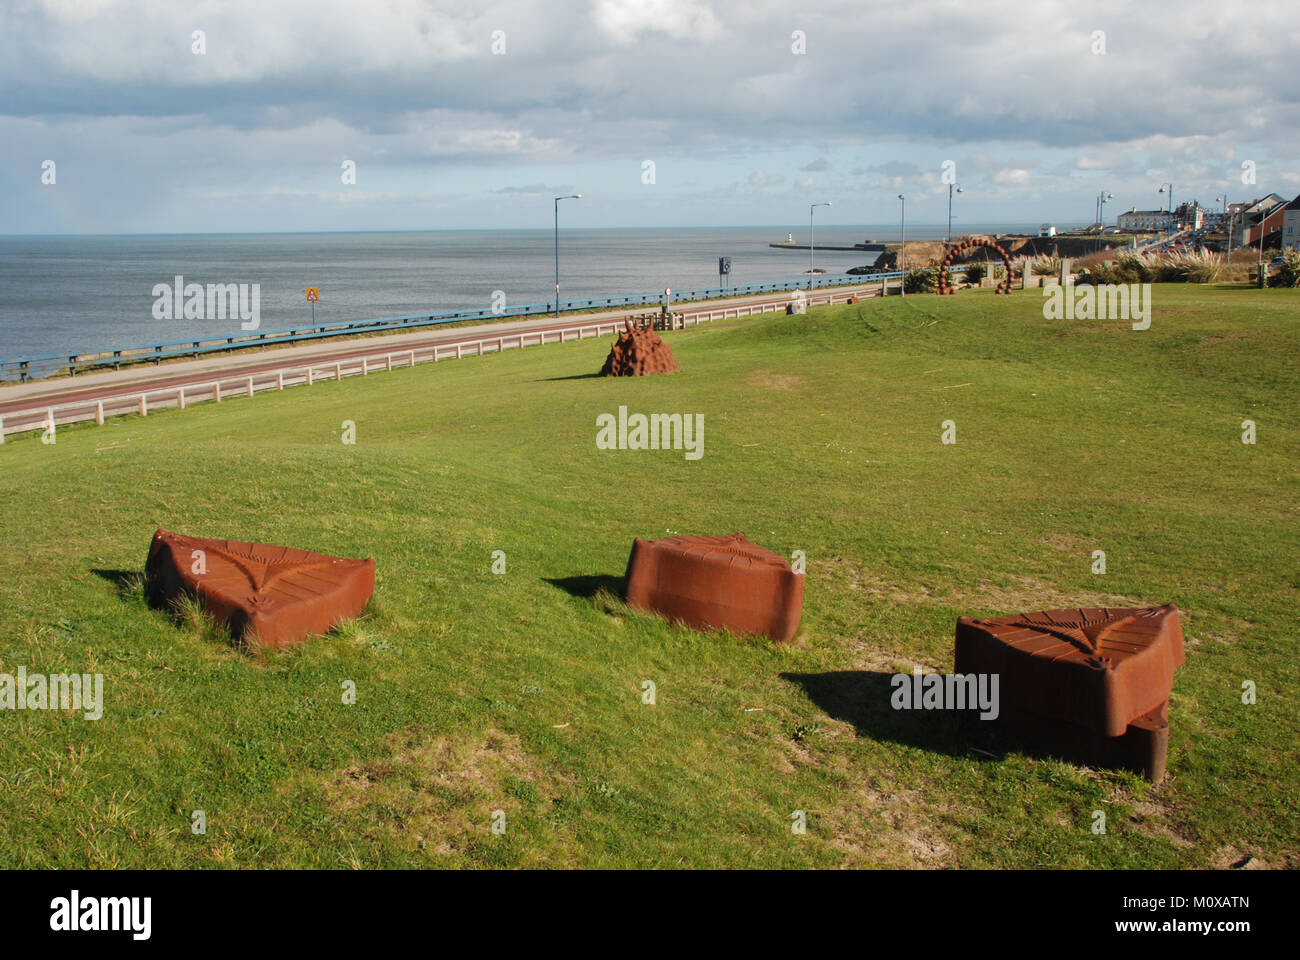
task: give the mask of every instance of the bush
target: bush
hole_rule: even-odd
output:
[[[1214,282],[1224,264],[1224,258],[1217,254],[1204,250],[1193,252],[1185,252],[1177,255],[1175,259],[1178,263],[1182,282],[1197,283],[1207,283]]]
[[[906,293],[917,293],[934,291],[935,281],[931,270],[927,268],[913,268],[906,271],[904,278],[904,289]]]
[[[1051,276],[1060,274],[1061,262],[1059,258],[1048,256],[1039,256],[1033,258],[1031,262],[1032,275],[1039,276]]]
[[[1109,261],[1103,261],[1090,266],[1086,273],[1091,283],[1098,284],[1117,283],[1121,281],[1113,263]]]
[[[1224,257],[1207,251],[1168,254],[1139,254],[1128,252],[1120,254],[1115,260],[1094,264],[1087,272],[1094,283],[1210,283],[1216,280],[1225,267]]]
[[[978,284],[984,279],[987,274],[987,270],[985,265],[981,263],[973,263],[967,266],[964,276],[966,282],[972,284]]]
[[[1117,257],[1112,270],[1115,279],[1110,282],[1145,283],[1154,282],[1154,267],[1153,260],[1150,256],[1127,252]]]
[[[1155,283],[1172,283],[1185,282],[1186,278],[1179,265],[1172,257],[1162,256],[1153,259],[1150,266],[1150,271]]]
[[[1270,287],[1295,287],[1300,286],[1300,251],[1291,250],[1283,254],[1283,261],[1277,273],[1270,277],[1268,282]]]

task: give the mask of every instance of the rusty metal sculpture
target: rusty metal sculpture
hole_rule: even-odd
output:
[[[600,376],[642,376],[660,373],[676,372],[680,369],[671,350],[658,334],[652,330],[639,328],[628,319],[624,330],[620,332],[600,372]]]
[[[982,238],[970,238],[948,248],[939,268],[936,291],[940,295],[956,293],[949,277],[949,268],[958,256],[978,247],[988,248],[999,255],[1004,263],[1004,278],[995,286],[995,293],[1011,294],[1014,277],[1014,270],[1010,255],[1006,249],[994,241]]]
[[[373,594],[375,569],[373,560],[332,557],[298,549],[247,542],[189,537],[158,530],[152,540],[145,569],[150,598],[155,602],[173,601],[185,593],[196,597],[213,620],[229,629],[234,638],[255,646],[282,647],[328,631],[341,621],[359,616]]]
[[[1168,739],[1168,706],[1175,670],[1185,661],[1179,609],[1172,605],[1148,608],[1051,610],[993,618],[958,618],[956,632],[955,672],[1000,675],[1000,713],[997,721],[1015,736],[1057,755],[1080,757],[1085,762],[1136,769],[1156,783],[1164,776]]]
[[[701,629],[724,628],[739,634],[766,635],[777,641],[789,641],[796,633],[802,612],[803,580],[780,555],[747,541],[741,533],[726,536],[682,536],[650,541],[635,539],[627,567],[626,599],[629,606],[662,614],[673,621]]]

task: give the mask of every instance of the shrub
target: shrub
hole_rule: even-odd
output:
[[[1032,274],[1036,276],[1050,276],[1059,274],[1061,266],[1061,262],[1059,258],[1045,255],[1034,257],[1031,262]]]
[[[1209,283],[1217,279],[1225,266],[1224,257],[1207,251],[1167,254],[1139,254],[1128,252],[1120,254],[1115,260],[1096,264],[1089,271],[1092,281],[1098,283]]]
[[[965,282],[973,284],[978,284],[984,279],[987,274],[987,269],[985,265],[981,263],[973,263],[967,266],[964,276]]]
[[[1197,283],[1211,283],[1217,278],[1224,264],[1224,258],[1217,254],[1204,250],[1193,252],[1186,252],[1176,255],[1182,277],[1182,282]]]
[[[1300,286],[1300,251],[1291,250],[1283,254],[1283,261],[1277,273],[1271,276],[1268,282],[1270,287],[1295,287]]]
[[[1152,261],[1150,256],[1127,252],[1117,257],[1113,267],[1114,282],[1131,282],[1148,283],[1153,282],[1154,274]]]
[[[1092,283],[1098,284],[1117,283],[1121,281],[1112,261],[1103,261],[1094,264],[1088,269],[1087,273]]]
[[[904,290],[908,293],[930,292],[936,287],[932,271],[928,268],[913,268],[906,271],[904,279]]]
[[[1185,277],[1178,263],[1172,256],[1156,256],[1150,262],[1149,269],[1154,282],[1165,283],[1172,283],[1185,282]]]

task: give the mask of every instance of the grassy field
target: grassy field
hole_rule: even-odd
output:
[[[60,431],[55,445],[13,438],[0,449],[0,672],[102,672],[106,682],[103,720],[54,711],[0,711],[0,867],[576,866],[595,867],[1203,867],[1300,865],[1297,607],[1299,596],[1300,292],[1157,286],[1150,330],[1135,332],[1123,321],[1044,321],[1039,291],[894,299],[666,334],[684,372],[634,381],[597,378],[608,338],[404,370]],[[1163,785],[1021,753],[942,714],[891,711],[887,676],[913,667],[951,671],[954,618],[1056,606],[1166,603],[1182,607],[1188,652],[1171,701],[1170,775]],[[182,533],[258,540],[377,560],[377,596],[364,618],[286,654],[239,650],[195,615],[150,609],[137,578],[157,526]],[[739,532],[780,554],[807,553],[803,625],[792,645],[682,629],[624,607],[618,591],[633,536]],[[595,418],[622,405],[632,412],[704,414],[704,458],[690,463],[680,451],[598,451]],[[356,445],[341,443],[343,420],[356,421]],[[956,422],[957,443],[939,442],[944,420]],[[1245,419],[1257,422],[1258,443],[1241,442]],[[1107,573],[1092,574],[1093,550],[1105,550]],[[1092,833],[1094,810],[1106,812],[1107,833]],[[1257,703],[1241,703],[1244,680],[1256,684]],[[807,833],[792,832],[792,812],[805,811]],[[206,834],[191,832],[194,810],[205,812]],[[642,703],[643,681],[656,684],[656,704]],[[493,811],[504,811],[506,833],[492,833]]]

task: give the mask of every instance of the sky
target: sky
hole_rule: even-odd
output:
[[[1099,192],[1112,193],[1105,215],[1165,205],[1159,186],[1172,182],[1174,201],[1300,194],[1300,2],[1188,0],[1165,4],[1110,0],[1005,2],[714,0],[226,0],[0,0],[0,233],[141,233],[550,228],[555,194],[583,193],[561,206],[564,225],[583,228],[802,224],[815,201],[819,225],[895,223],[903,193],[910,223],[946,221],[949,179],[957,180],[953,223],[1091,222]]]

